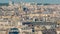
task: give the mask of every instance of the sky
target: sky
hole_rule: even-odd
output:
[[[60,0],[10,0],[16,2],[22,2],[20,1],[25,2],[30,2],[41,3],[45,3],[56,4],[60,4]],[[0,3],[8,3],[10,1],[8,0],[0,0]]]

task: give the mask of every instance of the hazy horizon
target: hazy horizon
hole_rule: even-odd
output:
[[[12,0],[10,1],[17,2],[22,2],[20,1],[24,2],[28,2],[26,3],[31,2],[40,3],[44,3],[55,4],[60,4],[60,0]],[[0,0],[0,3],[9,3],[9,0]]]

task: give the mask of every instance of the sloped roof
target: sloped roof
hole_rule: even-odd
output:
[[[60,27],[55,29],[58,31],[60,31]]]

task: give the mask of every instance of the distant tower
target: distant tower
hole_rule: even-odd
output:
[[[41,11],[42,13],[44,10],[43,7],[44,9],[43,1],[44,0],[42,0]]]
[[[11,0],[9,2],[10,7],[11,6],[13,5]]]

